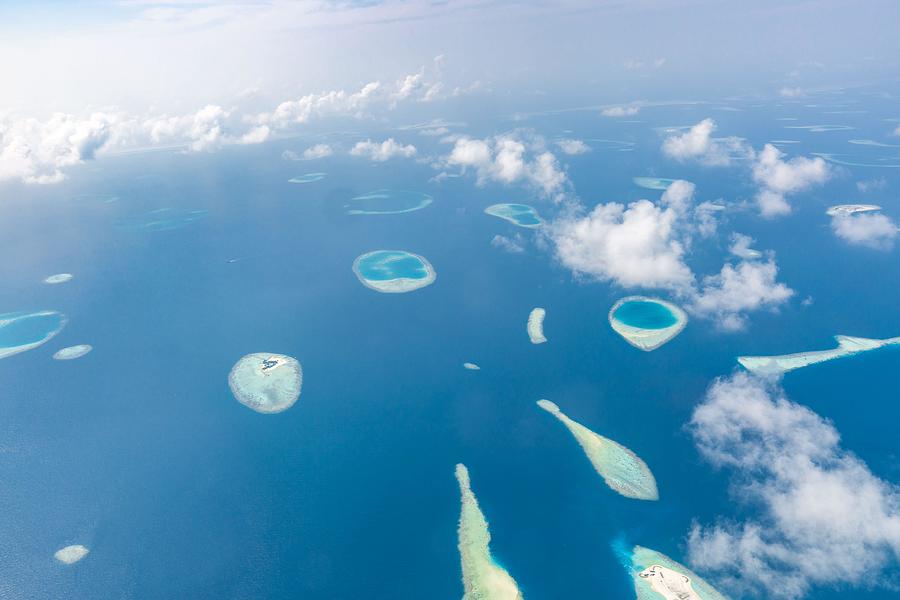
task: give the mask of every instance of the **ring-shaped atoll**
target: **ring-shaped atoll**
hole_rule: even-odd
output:
[[[294,357],[271,353],[252,353],[241,358],[233,367],[228,378],[229,387],[237,400],[254,411],[267,414],[279,413],[291,407],[300,396],[302,384],[302,367]]]
[[[432,196],[420,192],[400,190],[379,189],[350,199],[344,206],[345,213],[352,215],[383,214],[399,214],[411,212],[424,208],[431,204],[433,200]]]
[[[633,183],[642,188],[656,190],[665,190],[676,180],[668,178],[640,177],[633,177]]]
[[[56,360],[73,360],[84,356],[93,350],[93,346],[86,344],[81,344],[73,346],[66,347],[59,350],[51,357]]]
[[[22,311],[0,314],[0,359],[4,358],[39,347],[54,337],[65,326],[67,319],[63,314],[55,311],[43,311],[29,312]]]
[[[309,173],[297,176],[292,178],[288,180],[289,183],[300,184],[304,184],[319,181],[325,178],[327,174],[323,172],[318,172],[314,173]]]
[[[486,214],[498,217],[514,224],[520,227],[529,228],[536,228],[541,226],[543,222],[536,209],[530,205],[510,203],[503,203],[489,206],[484,211]]]
[[[652,351],[667,343],[682,331],[688,322],[687,314],[678,306],[660,299],[641,296],[631,296],[619,300],[609,312],[609,320],[611,327],[631,345],[643,351]]]
[[[431,264],[422,256],[401,250],[376,250],[362,255],[356,258],[353,264],[353,271],[362,284],[369,288],[382,293],[403,293],[413,291],[429,285],[435,281],[436,273]]]
[[[69,273],[60,273],[49,276],[42,281],[47,284],[54,285],[64,283],[69,281],[73,279],[73,275]]]

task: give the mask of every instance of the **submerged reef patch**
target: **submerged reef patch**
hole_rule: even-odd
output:
[[[302,367],[296,359],[285,355],[269,353],[253,353],[243,356],[233,367],[228,378],[229,386],[235,398],[241,403],[255,411],[268,414],[278,413],[288,409],[296,402],[300,395],[302,384]]]
[[[461,508],[458,529],[458,546],[460,555],[464,593],[463,600],[524,600],[515,580],[492,557],[489,546],[491,538],[487,522],[471,489],[469,474],[467,468],[462,464],[457,464],[455,471],[461,494]]]
[[[538,406],[551,414],[564,424],[579,444],[597,472],[611,489],[626,497],[636,499],[654,501],[659,499],[658,489],[654,476],[645,462],[629,449],[592,431],[561,412],[558,406],[549,400],[543,399],[537,402]]]
[[[53,354],[52,358],[56,360],[73,360],[82,357],[92,351],[93,347],[87,344],[81,344],[60,349],[55,353]]]
[[[433,200],[432,196],[420,192],[401,190],[378,189],[372,192],[351,198],[344,206],[345,212],[351,215],[382,214],[397,214],[406,213],[422,209],[431,204]]]
[[[436,273],[433,267],[424,257],[403,250],[376,250],[357,257],[353,264],[353,271],[363,285],[378,292],[387,293],[403,293],[413,291],[429,285],[435,281]]]

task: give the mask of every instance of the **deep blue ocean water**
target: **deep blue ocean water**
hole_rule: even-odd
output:
[[[280,153],[307,147],[301,139],[206,154],[155,153],[105,158],[73,170],[69,181],[53,186],[3,185],[0,224],[0,313],[53,308],[70,318],[63,332],[40,348],[0,360],[3,395],[0,430],[0,593],[2,598],[305,598],[459,598],[462,594],[456,534],[460,500],[453,465],[464,462],[491,528],[493,553],[520,583],[526,598],[633,598],[631,584],[620,564],[613,543],[640,544],[685,561],[684,538],[692,522],[755,513],[729,495],[730,473],[717,472],[698,456],[685,425],[711,381],[736,369],[735,356],[830,348],[835,333],[875,337],[900,335],[897,254],[847,246],[831,234],[824,208],[860,198],[854,181],[884,176],[888,186],[865,197],[896,219],[898,175],[891,169],[849,167],[827,186],[793,197],[794,214],[765,222],[751,209],[729,213],[722,230],[746,233],[777,254],[781,278],[798,293],[779,313],[755,313],[742,333],[722,333],[706,320],[693,319],[678,337],[652,353],[635,350],[610,329],[606,314],[617,299],[635,291],[575,279],[538,244],[512,255],[490,246],[495,234],[538,236],[481,212],[492,203],[521,200],[552,218],[554,206],[521,189],[475,185],[471,177],[428,183],[434,172],[427,164],[399,161],[379,165],[340,155],[315,163],[329,177],[303,185],[287,183],[299,168]],[[795,116],[810,124],[823,122],[820,107],[742,105],[740,113],[705,105],[644,109],[636,123],[600,119],[593,111],[558,112],[505,121],[495,115],[468,115],[473,136],[526,125],[547,136],[622,140],[565,160],[579,196],[588,204],[659,196],[632,183],[632,176],[679,177],[696,182],[699,201],[751,199],[755,188],[746,172],[680,165],[660,158],[656,126],[689,125],[713,113],[723,134],[746,135],[757,148],[768,139],[797,138],[791,153],[854,151],[846,139],[882,135],[881,113],[839,115],[854,131],[785,130],[776,117]],[[784,383],[788,396],[834,421],[848,447],[884,480],[899,481],[896,375],[900,351],[888,349],[789,373]],[[574,419],[635,451],[654,471],[662,498],[657,504],[627,500],[608,490],[569,435],[534,405],[539,397],[552,400]],[[263,350],[295,356],[303,364],[303,390],[297,405],[279,415],[260,415],[239,404],[228,391],[227,373],[241,356]],[[428,258],[439,275],[434,285],[406,294],[380,294],[360,285],[350,268],[355,257],[374,248],[402,248]],[[349,198],[382,189],[425,189],[435,201],[423,210],[397,215],[346,215]],[[205,216],[180,227],[116,227],[162,207]],[[691,265],[699,275],[717,272],[728,249],[725,237],[694,246]],[[530,345],[524,323],[533,306],[546,307],[546,344]],[[74,542],[89,546],[91,554],[72,568],[57,564],[52,552]],[[77,343],[93,344],[94,352],[74,361],[52,361],[53,351]],[[846,590],[814,590],[811,599],[846,599]],[[71,271],[73,281],[50,287],[43,277]],[[884,598],[884,592],[853,589],[854,599]],[[463,361],[477,362],[482,371],[465,371]],[[425,151],[427,142],[401,132]]]
[[[678,323],[675,315],[665,306],[657,302],[629,300],[623,303],[612,313],[615,319],[629,326],[646,329],[663,329]]]

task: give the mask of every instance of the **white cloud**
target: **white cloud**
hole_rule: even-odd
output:
[[[732,233],[732,243],[729,249],[730,253],[742,259],[752,259],[759,258],[762,253],[749,247],[755,242],[750,236],[738,233]]]
[[[608,117],[618,117],[633,116],[639,113],[640,109],[639,105],[623,105],[621,106],[615,106],[606,108],[601,110],[601,115]]]
[[[581,140],[575,139],[562,139],[555,142],[556,146],[559,147],[562,152],[567,155],[578,155],[590,152],[591,148]]]
[[[551,225],[558,259],[573,272],[606,281],[613,281],[625,287],[651,287],[678,290],[688,288],[693,282],[693,274],[684,262],[685,246],[678,230],[680,217],[695,187],[686,181],[665,191],[663,203],[667,206],[658,206],[648,200],[639,200],[627,206],[617,203],[599,204],[587,216],[565,218]]]
[[[474,139],[462,136],[453,140],[454,146],[450,153],[437,166],[458,167],[465,171],[470,169],[475,171],[478,185],[482,185],[489,181],[495,181],[505,184],[524,183],[538,189],[542,194],[556,198],[560,197],[568,181],[555,156],[547,150],[544,140],[539,136],[515,133],[509,133],[485,139]]]
[[[393,138],[390,138],[380,143],[368,139],[357,143],[350,151],[350,155],[367,157],[374,161],[382,162],[397,157],[409,158],[416,155],[417,149],[412,145],[404,145],[398,142]]]
[[[740,330],[745,326],[747,313],[763,309],[774,309],[788,301],[794,293],[789,287],[776,281],[778,270],[773,258],[765,262],[740,261],[736,267],[726,263],[718,274],[705,277],[696,293],[691,300],[690,310],[703,316],[715,319],[718,326],[725,330],[731,331]]]
[[[806,96],[804,90],[798,87],[784,87],[779,90],[779,95],[786,98],[797,98]]]
[[[836,236],[853,245],[860,245],[876,249],[887,250],[892,248],[896,237],[900,231],[892,220],[885,215],[876,213],[860,213],[849,215],[842,215],[838,214],[832,217],[831,226]]]
[[[886,188],[887,184],[887,179],[883,177],[873,178],[873,179],[858,181],[856,183],[857,190],[862,193],[866,193],[872,191],[877,191]]]
[[[733,493],[740,503],[751,505],[758,516],[741,521],[732,519],[709,525],[694,524],[689,536],[689,555],[693,567],[718,576],[725,584],[739,593],[792,600],[802,598],[815,585],[850,585],[879,586],[882,572],[900,557],[900,489],[876,477],[864,462],[840,446],[840,436],[833,424],[805,407],[793,403],[778,390],[749,375],[742,373],[716,381],[695,411],[690,425],[699,452],[714,465],[735,470]]]
[[[714,120],[707,118],[693,126],[687,132],[672,135],[663,141],[662,149],[665,155],[681,162],[694,160],[708,166],[729,166],[735,158],[748,156],[752,152],[741,138],[734,137],[722,138],[715,138],[711,135],[716,129],[716,124]]]
[[[302,159],[309,160],[323,158],[333,155],[334,149],[328,144],[321,143],[312,146],[304,150],[302,154]]]
[[[893,135],[898,136],[900,136],[900,126],[898,126],[892,131]]]
[[[755,159],[752,171],[754,180],[762,186],[756,197],[762,215],[769,217],[789,213],[791,208],[786,199],[786,195],[806,190],[814,185],[822,184],[830,178],[831,171],[826,161],[819,157],[814,158],[796,157],[787,161],[783,160],[784,154],[773,145],[767,143]]]
[[[491,245],[506,252],[513,253],[523,253],[525,240],[521,234],[516,234],[512,237],[508,237],[500,235],[495,235],[491,241]]]

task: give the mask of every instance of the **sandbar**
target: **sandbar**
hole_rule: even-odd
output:
[[[296,402],[300,395],[302,384],[302,367],[296,359],[285,355],[270,353],[254,353],[243,356],[233,367],[228,378],[229,387],[237,400],[254,411],[266,414],[278,413],[288,409]]]
[[[539,344],[547,342],[547,339],[544,335],[543,328],[543,324],[546,314],[546,309],[539,307],[535,307],[530,313],[527,322],[527,332],[532,344]]]
[[[93,350],[93,346],[86,344],[77,345],[63,348],[53,354],[52,358],[56,360],[71,360],[79,358],[87,354]]]
[[[461,492],[461,509],[458,530],[458,546],[460,555],[464,590],[463,600],[522,600],[523,596],[519,589],[515,580],[492,557],[489,546],[491,538],[487,522],[471,489],[469,474],[465,466],[457,463],[455,472]]]
[[[73,275],[69,273],[60,273],[49,276],[43,280],[44,283],[53,285],[67,282],[73,279]]]
[[[841,358],[891,345],[900,345],[900,337],[881,339],[874,339],[841,335],[837,335],[833,337],[838,343],[838,347],[833,349],[772,356],[741,356],[736,359],[747,370],[759,375],[779,375],[800,368],[826,361]]]
[[[82,545],[70,545],[55,552],[54,557],[60,562],[69,565],[73,564],[81,560],[90,552],[89,549]]]
[[[655,479],[647,464],[628,448],[594,432],[562,413],[558,406],[549,400],[543,399],[537,402],[538,406],[551,414],[564,424],[579,444],[597,472],[611,489],[628,498],[652,501],[659,500],[659,495]]]

